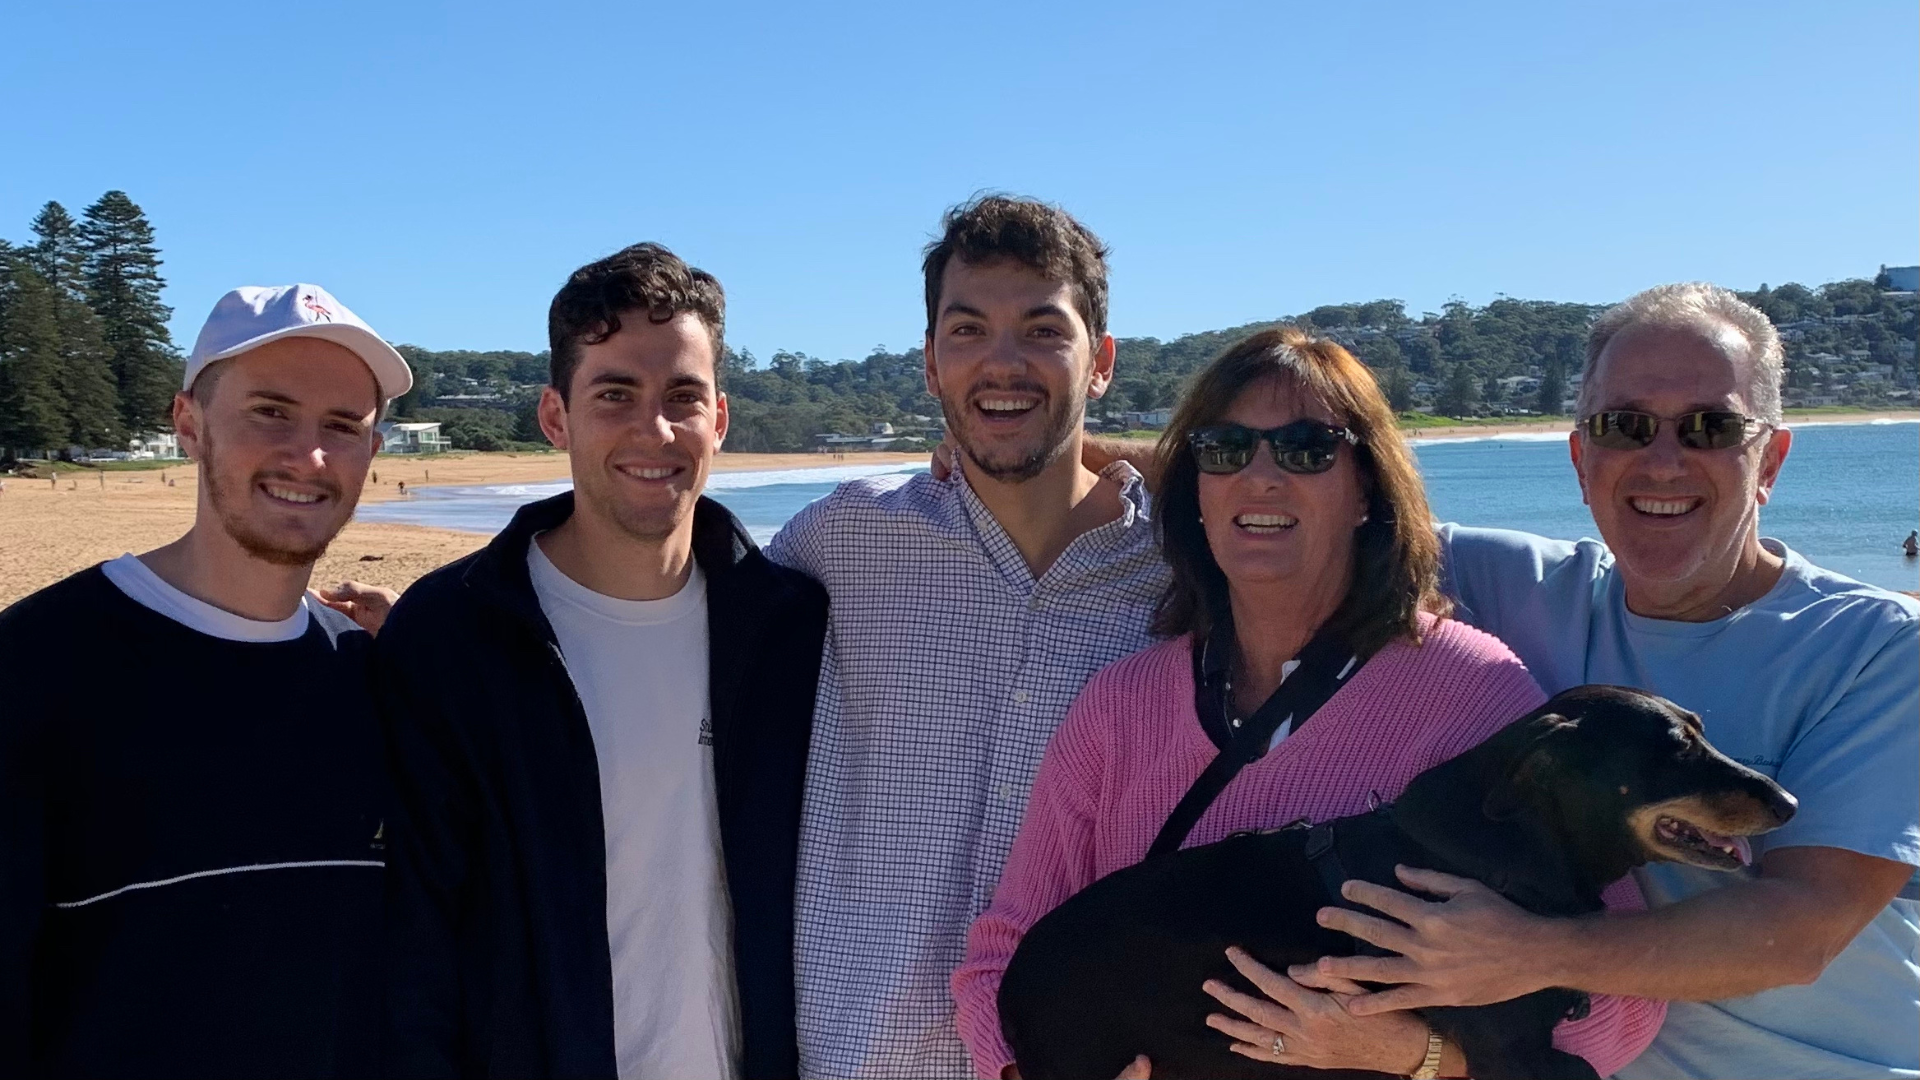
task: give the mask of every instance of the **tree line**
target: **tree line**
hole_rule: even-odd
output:
[[[145,215],[124,193],[113,190],[74,219],[57,203],[48,203],[32,223],[34,242],[14,246],[0,240],[0,447],[48,448],[122,446],[128,436],[164,430],[182,362],[167,333],[158,248]],[[1259,330],[1290,323],[1342,342],[1374,371],[1396,412],[1468,417],[1496,413],[1559,414],[1583,365],[1586,328],[1604,305],[1502,298],[1477,306],[1457,300],[1416,316],[1394,298],[1317,307],[1289,316],[1162,341],[1151,337],[1118,338],[1115,385],[1089,406],[1089,416],[1110,429],[1126,429],[1175,402],[1188,377],[1228,346]],[[876,347],[861,359],[831,361],[794,351],[778,350],[763,363],[750,352],[728,350],[720,366],[733,420],[727,448],[737,451],[788,452],[812,449],[822,433],[864,434],[885,423],[902,435],[938,438],[940,406],[925,390],[922,351]],[[1768,314],[1786,339],[1788,388],[1806,391],[1844,385],[1850,402],[1876,404],[1891,387],[1912,387],[1920,307],[1911,293],[1889,292],[1886,280],[1853,279],[1812,287],[1791,283],[1740,294]],[[395,419],[435,420],[458,449],[504,450],[546,447],[533,411],[548,370],[547,352],[441,350],[399,345],[416,374],[415,388],[392,406]]]
[[[171,309],[162,302],[159,251],[147,216],[123,191],[102,194],[77,220],[59,202],[48,202],[30,223],[34,241],[17,245],[0,238],[0,445],[18,456],[81,449],[124,449],[130,437],[170,430],[171,400],[183,374],[182,360],[167,330]]]
[[[1111,428],[1127,428],[1138,415],[1173,406],[1189,376],[1227,347],[1259,330],[1289,323],[1340,341],[1373,370],[1396,411],[1464,418],[1499,413],[1561,414],[1583,364],[1587,327],[1605,305],[1499,298],[1481,306],[1452,301],[1439,312],[1411,316],[1399,300],[1320,306],[1298,314],[1163,341],[1149,337],[1118,338],[1115,383],[1106,396],[1089,404],[1089,416]],[[762,363],[750,352],[728,350],[720,372],[731,410],[730,451],[790,452],[812,449],[820,433],[861,434],[884,422],[900,433],[937,436],[939,404],[925,392],[922,351],[875,348],[863,359],[831,361],[783,349]],[[1912,296],[1887,292],[1874,282],[1858,278],[1810,288],[1794,283],[1741,293],[1781,326],[1787,350],[1789,387],[1806,385],[1816,368],[1811,358],[1842,357],[1841,366],[1856,369],[1880,363],[1894,370],[1887,387],[1914,383],[1913,343],[1920,328],[1920,307]],[[546,352],[435,352],[407,346],[402,347],[420,378],[417,400],[400,403],[406,414],[440,421],[456,447],[505,449],[541,443],[532,410],[548,364]]]

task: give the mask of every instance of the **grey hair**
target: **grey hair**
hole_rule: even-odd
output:
[[[1596,362],[1610,341],[1623,330],[1648,324],[1671,328],[1727,326],[1742,336],[1749,346],[1752,363],[1745,392],[1746,408],[1771,426],[1782,423],[1781,391],[1784,369],[1784,353],[1777,331],[1766,314],[1724,287],[1698,282],[1654,286],[1603,312],[1589,328],[1582,381],[1576,405],[1578,416],[1587,416],[1594,407]]]

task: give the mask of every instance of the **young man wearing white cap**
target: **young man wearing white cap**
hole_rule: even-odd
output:
[[[343,594],[324,604],[306,593],[313,565],[351,515],[379,439],[374,426],[387,401],[409,389],[412,375],[396,351],[321,288],[301,286],[238,288],[220,300],[199,336],[172,411],[177,436],[201,468],[195,524],[173,544],[84,570],[0,612],[0,684],[9,688],[0,719],[0,1075],[359,1076],[377,1069],[382,874],[381,743],[369,685],[369,638],[353,617],[372,622],[384,605],[378,596]]]

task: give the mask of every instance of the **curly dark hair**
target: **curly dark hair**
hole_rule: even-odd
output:
[[[1396,638],[1420,643],[1419,612],[1447,615],[1452,607],[1438,589],[1439,544],[1415,460],[1371,371],[1339,344],[1288,326],[1258,333],[1234,345],[1195,376],[1158,443],[1154,460],[1154,518],[1173,578],[1155,614],[1154,631],[1167,637],[1189,632],[1202,640],[1228,611],[1228,581],[1213,556],[1200,517],[1198,467],[1187,444],[1190,432],[1220,420],[1250,385],[1274,377],[1322,401],[1359,440],[1353,448],[1366,492],[1368,520],[1355,531],[1354,570],[1349,592],[1326,626],[1365,657]]]
[[[1106,334],[1108,305],[1107,248],[1092,232],[1059,207],[1033,199],[986,193],[950,209],[943,218],[941,237],[926,248],[923,261],[928,334],[934,331],[946,266],[956,256],[972,266],[1010,259],[1052,280],[1072,285],[1075,305],[1096,344]]]
[[[601,343],[620,331],[621,317],[642,312],[653,323],[663,323],[684,312],[694,313],[707,328],[712,341],[716,381],[724,354],[725,297],[721,285],[711,273],[689,266],[664,245],[643,241],[574,271],[553,299],[549,309],[550,383],[565,401],[569,400],[570,382],[580,362],[581,346]]]

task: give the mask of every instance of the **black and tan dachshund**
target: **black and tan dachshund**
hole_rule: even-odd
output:
[[[1717,752],[1703,737],[1698,716],[1654,695],[1617,687],[1587,686],[1567,690],[1474,748],[1417,776],[1398,800],[1371,813],[1322,824],[1251,833],[1160,856],[1103,878],[1044,917],[1027,932],[1002,981],[998,1002],[1004,1032],[1026,1080],[1107,1080],[1140,1054],[1150,1057],[1155,1080],[1375,1077],[1385,1074],[1325,1071],[1260,1062],[1229,1052],[1230,1039],[1203,1023],[1220,1006],[1200,988],[1210,978],[1257,993],[1225,960],[1225,949],[1236,944],[1273,970],[1356,951],[1357,941],[1316,924],[1317,909],[1339,903],[1338,882],[1350,878],[1397,886],[1396,862],[1480,880],[1525,909],[1544,915],[1573,916],[1602,910],[1601,889],[1648,861],[1670,861],[1729,871],[1747,861],[1745,837],[1777,828],[1795,813],[1794,798],[1770,780]],[[1424,1018],[1463,1051],[1473,1076],[1484,1079],[1595,1077],[1587,1061],[1551,1047],[1551,1030],[1564,1016],[1584,1014],[1585,995],[1554,988],[1488,1007],[1421,1009]]]

